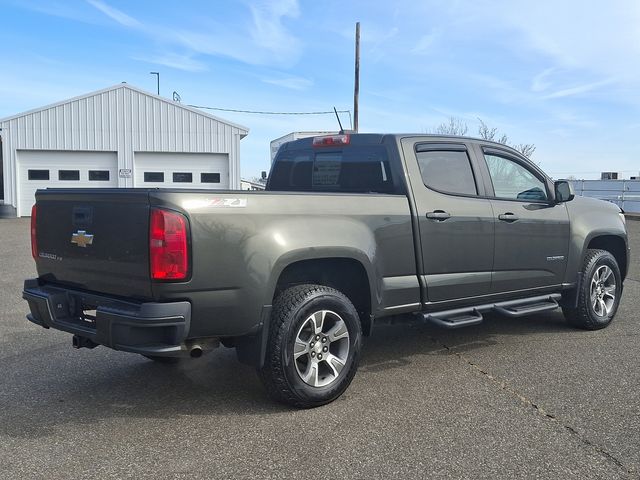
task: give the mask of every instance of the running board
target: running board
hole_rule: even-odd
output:
[[[475,325],[482,323],[483,317],[481,313],[474,309],[472,311],[466,312],[454,313],[452,314],[446,311],[435,314],[424,314],[424,319],[444,328],[452,329]]]
[[[494,311],[513,318],[541,312],[553,310],[559,307],[558,300],[561,300],[561,293],[553,294],[481,305],[429,313],[420,313],[423,319],[444,328],[452,329],[475,325],[482,323],[483,319],[482,313],[487,312]]]

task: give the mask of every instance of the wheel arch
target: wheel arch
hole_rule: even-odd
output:
[[[292,259],[279,268],[278,274],[274,276],[270,299],[272,303],[279,293],[292,286],[309,283],[332,287],[346,295],[354,305],[359,314],[363,330],[366,336],[370,332],[372,324],[371,314],[375,311],[377,298],[375,284],[372,280],[371,263],[362,259],[363,253],[356,255],[350,254],[319,256],[312,258],[304,258]]]
[[[586,240],[582,255],[582,263],[583,265],[588,249],[599,249],[607,251],[613,255],[618,265],[622,279],[624,280],[627,274],[628,266],[628,257],[627,244],[624,238],[618,235],[604,233],[600,234],[595,234]]]

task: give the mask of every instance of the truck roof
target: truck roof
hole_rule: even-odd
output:
[[[506,149],[517,155],[522,157],[522,154],[508,145],[493,141],[475,137],[424,133],[354,133],[347,131],[343,132],[351,136],[350,145],[380,144],[384,143],[385,138],[392,138],[397,141],[403,138],[410,137],[427,137],[431,140],[436,141],[440,140],[447,141],[455,140],[469,142],[477,142],[485,144],[489,144]],[[314,136],[285,143],[280,147],[283,149],[306,148],[312,146]]]

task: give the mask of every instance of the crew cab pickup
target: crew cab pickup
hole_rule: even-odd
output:
[[[569,181],[552,181],[536,165],[508,146],[471,138],[427,135],[345,134],[291,141],[281,147],[274,161],[265,192],[173,189],[39,189],[31,218],[32,251],[39,278],[26,280],[23,295],[30,307],[30,322],[71,333],[75,348],[101,345],[169,363],[184,357],[197,357],[220,345],[235,348],[240,360],[255,366],[268,392],[276,399],[302,408],[331,402],[345,391],[356,372],[363,339],[383,317],[403,315],[450,329],[478,324],[490,310],[513,318],[561,308],[569,323],[583,329],[601,329],[613,321],[630,261],[624,214],[615,204],[575,196]]]

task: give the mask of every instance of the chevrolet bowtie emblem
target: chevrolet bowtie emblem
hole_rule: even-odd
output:
[[[80,247],[84,248],[88,245],[92,245],[94,235],[88,234],[83,230],[78,230],[77,232],[72,234],[71,243],[75,244]]]

